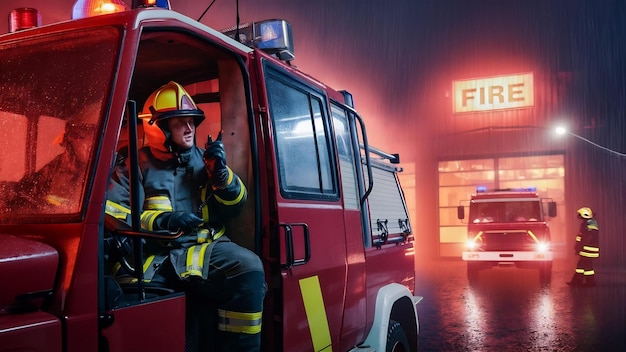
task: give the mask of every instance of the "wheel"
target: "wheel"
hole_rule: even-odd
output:
[[[480,268],[478,263],[474,263],[468,262],[467,265],[467,276],[469,283],[474,283],[477,281],[479,273]]]
[[[390,320],[387,337],[386,352],[410,352],[409,342],[407,337],[400,323],[393,320]]]
[[[552,270],[552,262],[541,263],[539,270],[540,272],[540,280],[541,284],[548,284],[551,282]]]

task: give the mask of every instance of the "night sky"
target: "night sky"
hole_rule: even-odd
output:
[[[581,76],[579,91],[582,114],[601,126],[598,130],[604,143],[615,149],[626,151],[624,118],[626,89],[626,75],[624,67],[626,28],[626,4],[620,0],[581,1],[577,0],[531,0],[517,1],[483,0],[479,1],[451,0],[426,1],[410,0],[379,1],[367,0],[239,0],[240,23],[271,18],[283,18],[291,22],[294,31],[296,58],[293,63],[304,71],[337,89],[346,89],[354,94],[356,107],[375,130],[391,130],[387,135],[376,135],[371,138],[386,146],[396,139],[394,135],[408,126],[419,128],[421,112],[427,111],[432,98],[444,94],[435,83],[442,77],[468,78],[465,73],[480,68],[481,72],[497,74],[508,73],[506,65],[527,66],[530,72],[539,65],[561,72],[574,71]],[[28,6],[40,9],[44,24],[70,19],[73,0],[4,0],[0,5],[0,13],[8,14],[14,7]],[[216,0],[200,21],[219,30],[236,24],[236,0]],[[213,0],[171,0],[172,8],[197,20]],[[602,125],[609,133],[603,136]]]
[[[573,73],[576,77],[572,90],[570,113],[577,115],[578,127],[589,138],[599,144],[626,154],[626,1],[622,0],[392,0],[239,0],[240,23],[273,18],[286,19],[292,24],[295,44],[295,66],[337,90],[345,89],[354,94],[356,108],[366,120],[371,144],[389,151],[407,155],[419,165],[418,148],[425,154],[436,155],[434,137],[439,121],[432,117],[433,107],[443,103],[452,79],[475,78],[475,71],[484,76],[535,71],[539,68],[550,73]],[[619,239],[614,243],[619,249],[624,247],[626,219],[622,214],[626,204],[626,158],[610,156],[600,149],[580,163],[591,175],[588,187],[580,190],[582,199],[590,199],[603,206],[607,221],[606,229]],[[0,13],[8,14],[14,8],[25,6],[40,9],[44,24],[70,19],[73,0],[3,0],[0,4]],[[200,21],[218,30],[236,25],[236,0],[216,0]],[[213,0],[171,0],[172,8],[197,20]]]

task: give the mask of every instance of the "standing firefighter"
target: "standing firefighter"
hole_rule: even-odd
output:
[[[595,282],[594,259],[599,257],[599,230],[598,223],[592,211],[589,207],[583,207],[577,210],[578,218],[582,220],[579,231],[576,237],[575,252],[579,257],[574,276],[568,285],[573,286],[583,286],[588,287],[595,286]]]
[[[140,150],[139,161],[144,195],[141,227],[151,231],[164,230],[185,232],[181,237],[160,248],[149,243],[146,247],[146,255],[156,255],[151,263],[162,262],[156,272],[146,272],[145,280],[171,288],[183,290],[188,294],[188,315],[195,317],[187,325],[187,339],[193,350],[204,351],[258,351],[260,347],[261,315],[266,288],[261,260],[255,253],[232,242],[225,235],[224,219],[237,214],[247,198],[246,187],[240,179],[226,164],[226,156],[220,133],[214,141],[210,136],[205,151],[195,145],[195,129],[206,118],[182,86],[173,81],[156,90],[147,100],[144,111],[150,117],[143,122],[149,145]],[[129,213],[128,184],[126,168],[118,162],[107,202],[107,212],[117,217]]]

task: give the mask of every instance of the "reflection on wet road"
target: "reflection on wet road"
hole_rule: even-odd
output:
[[[551,285],[540,285],[538,271],[530,269],[498,268],[481,271],[478,280],[470,286],[467,281],[465,263],[460,260],[441,260],[427,262],[417,261],[416,294],[425,297],[418,306],[420,323],[419,351],[612,351],[626,351],[626,271],[597,268],[598,286],[591,288],[571,288],[565,284],[571,279],[574,263],[564,260],[555,260]]]

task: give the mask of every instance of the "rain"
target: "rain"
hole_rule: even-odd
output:
[[[547,0],[510,1],[486,0],[400,0],[394,1],[348,0],[293,1],[281,0],[239,0],[237,13],[235,0],[170,0],[173,9],[218,30],[251,21],[273,18],[284,18],[292,24],[295,42],[294,66],[335,89],[349,91],[354,96],[355,106],[366,122],[371,145],[399,155],[404,172],[401,178],[409,207],[416,248],[416,294],[425,298],[418,306],[420,317],[420,348],[429,351],[624,351],[626,324],[626,215],[626,137],[626,3],[620,0],[591,1]],[[555,262],[551,285],[540,285],[533,270],[498,268],[482,272],[477,285],[468,285],[464,262],[460,260],[461,242],[456,234],[464,225],[455,218],[458,201],[468,199],[469,193],[447,194],[442,179],[475,171],[494,171],[493,187],[503,184],[507,170],[496,168],[508,161],[523,166],[514,181],[528,187],[529,170],[539,163],[546,173],[556,167],[560,183],[546,194],[557,201],[559,212],[552,227]],[[454,82],[515,75],[532,74],[534,100],[529,106],[491,111],[454,113]],[[576,208],[591,206],[599,222],[601,255],[596,264],[597,287],[573,289],[567,286],[577,261],[572,249],[579,224]],[[28,6],[40,10],[43,24],[70,20],[72,0],[11,0],[0,3],[0,13],[8,14],[14,8]],[[552,132],[558,123],[569,130],[559,138]],[[477,182],[454,180],[451,185],[473,187]],[[484,160],[492,160],[496,165],[490,167]],[[560,156],[554,167],[552,156]]]

